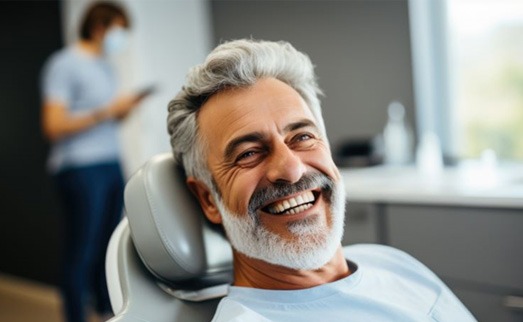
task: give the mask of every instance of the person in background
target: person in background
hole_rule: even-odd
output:
[[[42,74],[42,125],[44,134],[51,144],[48,167],[56,182],[65,210],[65,229],[63,267],[61,286],[66,320],[77,322],[85,321],[87,308],[90,300],[94,300],[94,305],[98,314],[103,315],[111,311],[106,282],[104,265],[105,251],[111,234],[121,218],[124,183],[120,163],[120,149],[118,135],[118,123],[137,107],[143,96],[138,94],[118,95],[118,80],[106,57],[120,53],[125,48],[130,21],[127,14],[121,6],[108,2],[95,2],[88,8],[81,23],[79,37],[77,42],[53,54],[45,64]]]

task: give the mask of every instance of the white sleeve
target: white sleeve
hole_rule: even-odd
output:
[[[211,322],[242,322],[246,321],[253,322],[269,322],[272,321],[264,317],[258,313],[236,302],[228,299],[229,298],[223,298],[220,302],[213,318]]]
[[[65,60],[63,56],[55,55],[50,58],[43,68],[41,83],[42,98],[45,100],[58,100],[62,102],[67,106],[69,105],[72,95],[74,85],[71,78],[71,66],[67,60]]]

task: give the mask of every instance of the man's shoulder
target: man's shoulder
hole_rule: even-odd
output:
[[[344,247],[344,254],[346,259],[356,264],[358,267],[367,272],[364,276],[371,279],[381,275],[380,279],[386,276],[394,280],[410,281],[419,285],[423,285],[434,290],[439,290],[446,287],[439,277],[429,268],[424,264],[411,255],[404,251],[390,246],[373,244],[358,244]]]
[[[232,300],[225,296],[220,302],[217,309],[212,321],[210,322],[219,322],[223,321],[234,322],[246,321],[259,322],[271,322],[269,320],[258,313],[241,304],[236,301]]]
[[[308,321],[315,321],[317,317],[331,314],[335,316],[341,312],[350,312],[352,320],[368,320],[368,316],[374,316],[378,320],[384,320],[384,316],[406,317],[395,320],[412,320],[426,315],[437,316],[446,321],[474,321],[474,319],[462,304],[432,271],[406,252],[389,246],[370,244],[358,244],[344,247],[345,258],[359,267],[355,274],[334,283],[327,289],[330,295],[326,298],[318,289],[297,291],[292,298],[297,298],[298,291],[310,294],[300,294],[299,302],[281,301],[276,293],[266,297],[271,300],[260,299],[257,294],[251,293],[252,297],[249,301],[244,294],[223,298],[212,322],[229,321],[255,321],[282,320],[274,317],[281,313],[290,311]],[[284,294],[286,300],[292,297],[288,294]]]
[[[382,263],[403,263],[419,265],[421,263],[409,254],[402,250],[390,246],[377,244],[357,244],[343,247],[343,251],[346,259],[354,261],[356,263],[360,262],[367,263],[372,263],[377,262]]]

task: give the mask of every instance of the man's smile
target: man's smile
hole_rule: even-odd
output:
[[[275,215],[289,215],[296,214],[303,211],[307,210],[313,206],[317,198],[319,191],[315,192],[308,190],[309,191],[304,191],[296,195],[272,203],[263,208],[262,210],[270,214]]]

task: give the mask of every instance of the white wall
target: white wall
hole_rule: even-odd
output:
[[[412,128],[415,115],[412,87],[408,10],[407,0],[356,1],[352,0],[320,1],[315,0],[281,1],[252,0],[244,1],[221,1],[215,0],[211,2],[215,43],[225,40],[249,37],[268,40],[285,40],[290,42],[298,49],[308,54],[315,65],[320,87],[324,90],[326,96],[321,98],[324,119],[328,135],[334,151],[337,145],[352,139],[370,138],[382,131],[387,121],[387,107],[391,101],[397,100],[404,103],[407,119]]]
[[[157,91],[143,102],[138,110],[123,123],[122,130],[123,162],[126,174],[129,175],[154,154],[171,150],[166,128],[167,104],[181,87],[188,69],[192,66],[202,62],[210,49],[211,45],[211,37],[209,4],[207,0],[126,0],[121,2],[126,6],[132,21],[132,37],[129,50],[115,61],[122,81],[122,90],[134,90],[150,85],[156,85]],[[63,7],[64,33],[68,42],[72,42],[76,37],[78,21],[85,7],[91,0],[66,0]]]

